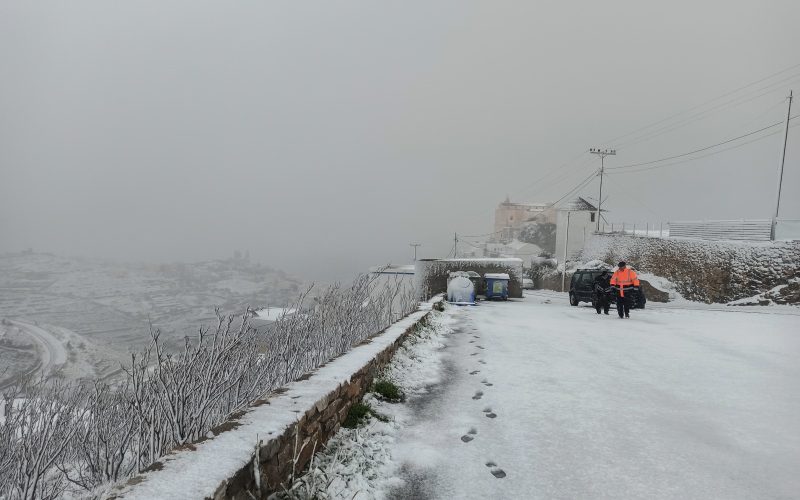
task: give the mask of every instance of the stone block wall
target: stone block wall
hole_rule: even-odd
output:
[[[522,298],[522,259],[502,258],[495,259],[483,258],[474,259],[462,259],[418,260],[415,266],[415,285],[420,292],[421,298],[426,299],[440,293],[446,293],[449,273],[456,271],[474,271],[482,276],[488,273],[509,273],[508,296],[512,298]],[[480,282],[476,293],[482,293]]]
[[[219,486],[213,497],[213,500],[265,498],[270,494],[288,487],[292,476],[298,476],[308,465],[315,451],[319,451],[332,435],[337,432],[347,416],[351,406],[362,399],[371,386],[376,375],[385,367],[404,340],[427,322],[427,315],[379,353],[365,366],[351,376],[349,380],[317,401],[298,415],[297,422],[287,427],[282,434],[261,442],[258,451],[257,460],[252,460],[249,464]],[[259,467],[260,488],[256,483],[255,467]]]
[[[581,256],[583,261],[598,259],[611,264],[621,260],[629,261],[639,270],[669,279],[674,283],[678,292],[689,300],[711,303],[725,303],[763,293],[779,285],[786,285],[793,279],[800,277],[800,241],[751,242],[741,241],[713,241],[679,238],[653,238],[629,235],[611,234],[595,234],[588,241]]]

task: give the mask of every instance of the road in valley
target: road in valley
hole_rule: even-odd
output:
[[[11,385],[20,377],[26,377],[37,373],[47,375],[63,364],[67,362],[67,353],[65,347],[62,342],[49,331],[34,324],[16,320],[11,320],[5,319],[7,324],[17,328],[21,333],[26,335],[36,343],[39,359],[35,367],[25,373],[21,374],[17,377],[8,380],[2,385],[0,385],[1,390]]]

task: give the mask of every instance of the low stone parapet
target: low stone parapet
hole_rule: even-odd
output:
[[[406,337],[426,321],[433,305],[439,298],[423,303],[420,309],[336,359],[277,391],[213,430],[206,439],[176,450],[149,467],[147,471],[112,489],[106,499],[200,498],[227,499],[263,498],[283,488],[307,466],[315,450],[319,450],[338,429],[347,416],[350,407],[364,396],[377,373],[387,364]]]

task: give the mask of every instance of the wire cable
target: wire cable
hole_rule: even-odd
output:
[[[616,149],[620,150],[646,141],[681,128],[695,122],[702,120],[711,116],[716,112],[727,108],[739,106],[773,93],[784,89],[779,88],[775,88],[771,90],[743,100],[744,96],[736,98],[690,116],[683,120],[675,123],[669,124],[661,128],[647,132],[639,136],[623,142],[617,145]],[[792,75],[791,79],[800,78],[800,74]],[[760,89],[755,91],[757,92],[764,89]]]
[[[699,104],[637,129],[614,138],[602,144],[614,143],[624,138],[636,133],[666,122],[672,119],[696,110],[721,99],[728,97],[748,88],[773,78],[779,75],[800,67],[800,62],[782,70],[730,91]]]
[[[708,146],[684,153],[654,160],[643,162],[630,164],[607,168],[606,170],[612,171],[648,165],[679,158],[705,151],[759,133],[784,123],[784,121],[780,121],[754,131]],[[797,117],[797,116],[790,118],[790,120]]]
[[[595,170],[592,174],[579,183],[579,184],[569,191],[555,202],[551,206],[556,206],[562,201],[569,196],[573,194],[581,189],[590,183],[593,178],[596,177],[600,170]]]
[[[661,165],[657,165],[636,169],[626,170],[623,172],[610,172],[606,175],[615,175],[641,172],[686,163],[715,155],[727,151],[741,147],[759,141],[783,132],[782,130],[777,130],[756,138],[716,151],[703,155],[673,162]],[[791,129],[800,126],[800,124],[796,124],[789,127]]]

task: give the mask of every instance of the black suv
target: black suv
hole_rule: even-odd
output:
[[[593,303],[594,289],[594,281],[599,275],[603,273],[603,269],[578,269],[572,276],[570,284],[569,295],[570,304],[575,307],[581,302],[588,302]],[[633,302],[633,308],[645,309],[646,299],[643,288],[639,287],[639,293],[637,293]],[[616,300],[616,294],[612,294],[612,301]]]

